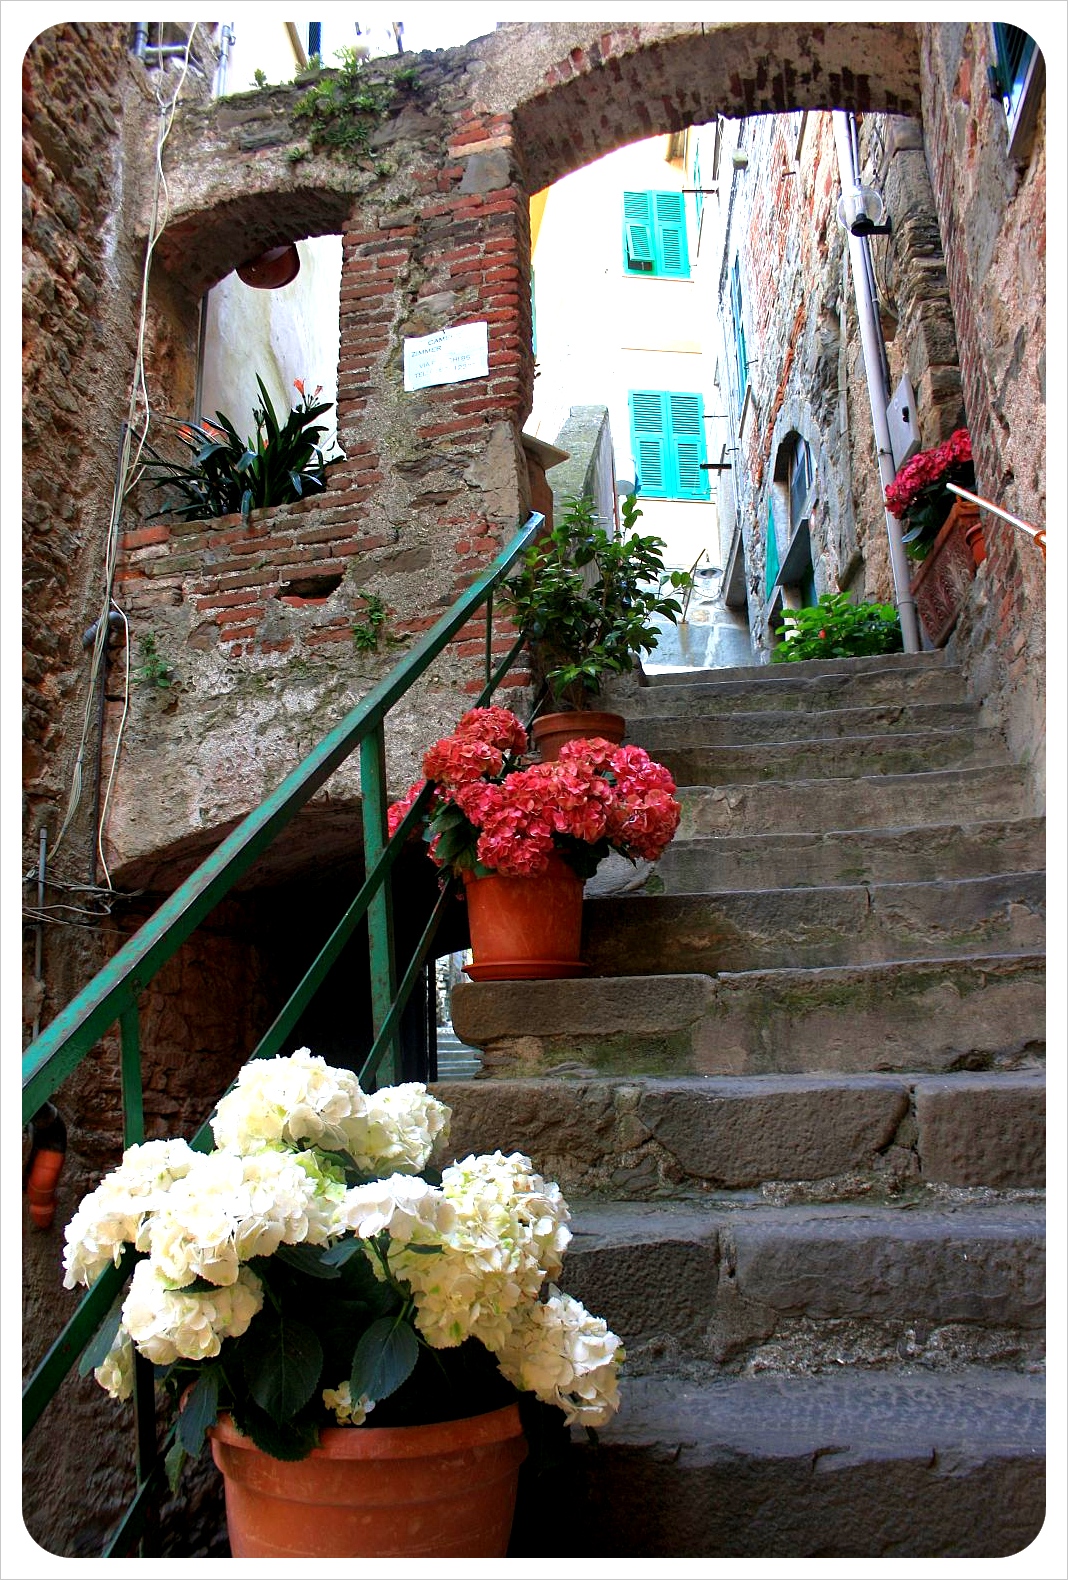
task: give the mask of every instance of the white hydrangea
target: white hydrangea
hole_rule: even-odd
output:
[[[308,1144],[326,1149],[348,1149],[365,1134],[364,1114],[367,1100],[353,1072],[332,1066],[305,1047],[288,1056],[251,1061],[243,1067],[232,1090],[220,1100],[211,1124],[217,1146],[246,1154],[265,1144]]]
[[[178,1288],[199,1277],[219,1286],[234,1284],[241,1264],[254,1257],[273,1254],[280,1244],[322,1244],[330,1238],[337,1204],[344,1198],[344,1186],[320,1169],[313,1154],[268,1149],[246,1156],[230,1151],[215,1151],[190,1175],[174,1185],[149,1226],[149,1251],[160,1274]]]
[[[156,1365],[169,1365],[178,1359],[203,1360],[218,1355],[223,1339],[243,1335],[263,1304],[263,1285],[252,1270],[241,1266],[232,1285],[199,1294],[172,1289],[152,1259],[137,1263],[122,1310],[122,1323],[140,1352]]]
[[[82,1201],[65,1231],[64,1287],[70,1289],[79,1284],[88,1286],[110,1262],[118,1263],[126,1243],[146,1250],[149,1217],[161,1206],[174,1182],[182,1179],[205,1161],[204,1155],[193,1151],[183,1139],[146,1141],[126,1149],[119,1167],[109,1173]]]
[[[431,1095],[423,1084],[413,1082],[384,1088],[366,1098],[362,1129],[353,1126],[351,1151],[357,1166],[367,1174],[389,1168],[390,1172],[417,1173],[424,1167],[437,1141],[446,1142],[452,1113],[447,1106]]]
[[[421,1179],[399,1173],[349,1189],[333,1213],[333,1231],[338,1234],[351,1231],[366,1240],[388,1229],[392,1241],[402,1243],[415,1239],[425,1243],[435,1243],[454,1226],[456,1214],[454,1208],[440,1190]]]
[[[111,1346],[102,1363],[94,1369],[95,1380],[115,1399],[121,1401],[128,1399],[133,1392],[134,1364],[134,1351],[130,1335],[121,1323]]]
[[[375,1401],[364,1394],[353,1404],[350,1383],[346,1380],[341,1383],[337,1389],[322,1389],[322,1397],[325,1408],[333,1412],[339,1425],[359,1426],[365,1423],[367,1415],[375,1408]]]
[[[518,1309],[508,1340],[497,1353],[499,1369],[520,1391],[532,1391],[541,1401],[558,1406],[564,1412],[567,1425],[603,1426],[619,1408],[618,1367],[626,1357],[620,1340],[608,1328],[604,1320],[590,1314],[579,1301],[550,1287],[548,1301]]]
[[[442,1253],[434,1257],[393,1246],[390,1251],[391,1269],[410,1286],[416,1303],[416,1323],[430,1345],[437,1348],[453,1347],[473,1335],[495,1353],[510,1337],[514,1312],[523,1304],[536,1301],[546,1277],[557,1277],[570,1233],[565,1224],[570,1215],[558,1187],[534,1173],[529,1159],[518,1153],[507,1157],[498,1153],[469,1158],[443,1171],[442,1193],[455,1211],[454,1225],[442,1234]]]

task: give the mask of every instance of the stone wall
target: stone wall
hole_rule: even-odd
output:
[[[1037,527],[1045,526],[1045,250],[1046,148],[1044,115],[1040,114],[1033,144],[1019,163],[1008,156],[1004,115],[987,88],[986,71],[991,61],[991,29],[986,23],[923,29],[925,146],[938,205],[960,353],[964,402],[974,450],[978,493]],[[1014,757],[1029,766],[1035,805],[1044,805],[1045,561],[1030,539],[1012,527],[986,519],[987,556],[953,640],[988,722],[1003,728]]]

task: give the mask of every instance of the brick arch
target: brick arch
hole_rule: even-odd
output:
[[[168,225],[157,244],[156,255],[160,264],[196,298],[238,267],[272,247],[314,236],[341,232],[354,202],[350,191],[323,187],[257,189],[189,210]]]
[[[490,109],[510,110],[529,191],[541,190],[574,169],[632,141],[722,116],[739,117],[801,109],[879,110],[899,114],[920,114],[919,28],[910,23],[637,23],[612,27],[595,23],[519,24],[501,29],[481,46],[491,73],[479,89]]]

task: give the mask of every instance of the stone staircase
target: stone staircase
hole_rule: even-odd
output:
[[[586,953],[593,975],[580,981],[464,984],[453,993],[455,1034],[483,1052],[481,1078],[437,1087],[454,1109],[454,1150],[521,1149],[566,1190],[575,1218],[563,1285],[606,1318],[628,1347],[623,1409],[594,1445],[577,1432],[555,1505],[572,1518],[521,1522],[521,1556],[992,1557],[1020,1551],[1044,1521],[1042,1363],[1044,1090],[1043,823],[1025,813],[1022,780],[997,736],[979,728],[959,675],[941,653],[668,676],[625,698],[629,737],[673,768],[685,810],[674,847],[625,892],[586,899]]]

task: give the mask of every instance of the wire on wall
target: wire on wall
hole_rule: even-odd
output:
[[[103,833],[129,711],[130,687],[129,621],[112,595],[118,556],[120,522],[126,497],[137,481],[137,471],[150,425],[151,409],[145,372],[144,351],[147,324],[149,284],[154,249],[169,220],[169,197],[163,166],[163,153],[189,69],[192,45],[198,24],[192,25],[182,53],[181,63],[173,93],[165,97],[162,70],[156,74],[154,84],[159,114],[156,141],[150,223],[142,272],[135,359],[127,413],[121,441],[104,552],[104,592],[95,629],[87,699],[66,813],[51,851],[53,861],[79,807],[84,787],[85,763],[98,687],[103,686],[112,609],[121,617],[126,634],[123,706],[114,744],[107,785],[93,837],[107,892],[113,889],[103,850]]]

